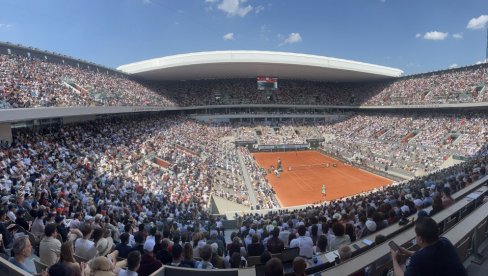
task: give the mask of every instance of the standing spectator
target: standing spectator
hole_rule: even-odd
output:
[[[284,245],[283,241],[279,238],[280,234],[280,231],[278,227],[275,227],[272,231],[271,233],[272,237],[268,239],[267,244],[267,250],[272,254],[281,253],[284,249]]]

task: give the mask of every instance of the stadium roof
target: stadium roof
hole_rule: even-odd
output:
[[[258,76],[271,76],[286,79],[292,79],[326,81],[370,81],[398,77],[404,72],[398,69],[354,61],[314,55],[280,52],[258,51],[214,51],[183,54],[145,60],[120,66],[117,69],[132,75],[149,80],[188,80],[242,78],[254,78]]]

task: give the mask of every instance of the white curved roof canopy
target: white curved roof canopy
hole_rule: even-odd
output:
[[[256,51],[211,51],[176,55],[146,60],[120,66],[117,69],[138,77],[150,80],[187,80],[210,79],[243,78],[254,78],[258,76],[271,76],[286,79],[315,80],[322,81],[368,81],[398,77],[404,72],[398,69],[360,62],[314,55],[278,52]]]

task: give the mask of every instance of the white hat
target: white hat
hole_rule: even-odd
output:
[[[401,208],[401,211],[404,213],[410,213],[410,210],[408,206],[407,205],[403,205]]]
[[[367,220],[365,224],[367,229],[371,232],[372,232],[376,231],[377,225],[374,221],[370,220]]]
[[[341,220],[342,217],[340,213],[336,213],[333,215],[333,219],[340,220]]]

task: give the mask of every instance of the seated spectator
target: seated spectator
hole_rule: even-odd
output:
[[[315,253],[318,254],[323,254],[327,252],[327,248],[328,242],[327,237],[324,235],[320,235],[318,239],[317,244],[315,247]]]
[[[89,275],[94,276],[115,276],[116,274],[114,271],[115,266],[114,262],[115,260],[110,261],[107,257],[103,256],[98,256],[91,260],[88,264]]]
[[[59,276],[76,275],[72,269],[72,268],[63,263],[56,263],[48,268],[47,273],[47,275],[52,276]],[[80,275],[82,274],[77,274]]]
[[[172,258],[172,254],[168,252],[169,241],[167,239],[163,239],[161,243],[161,247],[162,247],[158,253],[157,254],[157,259],[159,260],[165,265],[171,264],[173,260]]]
[[[252,243],[247,246],[248,257],[249,256],[260,256],[265,249],[263,245],[261,244],[259,240],[259,236],[256,234],[255,233],[252,237]]]
[[[449,207],[453,205],[455,202],[451,195],[451,189],[448,187],[444,187],[441,192],[442,198],[442,204],[444,209]]]
[[[118,274],[118,276],[138,276],[137,272],[139,268],[141,260],[141,256],[139,252],[140,251],[133,251],[128,254],[127,259],[127,270],[120,270]]]
[[[97,250],[93,241],[89,240],[90,237],[92,233],[92,228],[90,225],[86,224],[85,225],[82,230],[83,238],[78,238],[75,243],[75,254],[87,260],[91,260],[92,259],[96,256],[97,252]]]
[[[261,254],[260,259],[260,263],[262,264],[266,264],[267,260],[268,262],[272,257],[271,253],[269,251],[265,251]]]
[[[40,237],[44,234],[44,230],[45,226],[43,220],[45,216],[45,212],[41,210],[36,211],[36,215],[31,227],[31,232],[34,236],[39,237]]]
[[[207,244],[203,246],[200,251],[200,257],[202,258],[202,262],[196,267],[199,269],[214,269],[214,267],[211,262],[212,254],[212,247],[209,245]]]
[[[64,217],[60,216],[55,217],[55,221],[57,229],[58,234],[60,235],[64,243],[68,238],[68,230],[65,225],[64,221]]]
[[[219,254],[218,247],[217,243],[212,243],[210,245],[212,249],[212,254],[211,261],[214,267],[220,269],[226,268],[225,267],[225,261],[223,257]]]
[[[185,244],[183,247],[183,259],[180,263],[180,267],[196,268],[198,264],[198,262],[194,259],[193,254],[193,248],[191,244],[192,243],[185,243]]]
[[[415,252],[401,247],[399,251],[391,250],[391,255],[393,262],[393,267],[395,275],[413,275],[417,276],[430,275],[447,275],[468,276],[467,272],[459,258],[455,248],[450,241],[443,237],[439,237],[439,229],[437,224],[431,217],[424,217],[415,222],[416,243],[421,249]],[[411,257],[408,267],[403,271],[398,262],[397,258],[399,254]]]
[[[348,245],[340,245],[338,249],[339,257],[341,261],[341,262],[347,260],[351,258],[352,254],[352,250],[350,246]]]
[[[58,261],[58,253],[55,252],[60,252],[61,248],[61,242],[56,238],[58,234],[57,231],[56,224],[48,224],[45,228],[45,234],[44,238],[40,241],[39,250],[40,262],[50,266],[54,264]]]
[[[139,276],[148,276],[150,275],[157,270],[162,266],[162,263],[154,257],[154,253],[153,252],[155,243],[156,242],[152,241],[144,244],[144,255],[142,255],[141,259],[140,266],[137,272]]]
[[[310,258],[313,256],[313,242],[311,238],[306,236],[306,229],[305,225],[300,225],[298,228],[298,232],[299,236],[295,239],[293,239],[290,243],[290,248],[298,247],[300,248],[299,255],[303,257]]]
[[[118,252],[118,257],[123,258],[127,258],[128,254],[132,251],[133,251],[133,248],[128,245],[129,241],[129,234],[127,233],[123,233],[120,237],[121,242],[120,243],[116,245],[115,250],[119,251]]]
[[[172,250],[172,254],[171,252],[172,257],[172,261],[170,265],[173,266],[180,266],[182,259],[183,248],[178,244],[177,243],[173,245]]]
[[[438,195],[434,197],[431,211],[429,212],[429,216],[432,216],[438,213],[442,210],[444,209],[443,203],[442,201],[442,197],[439,193]]]
[[[78,262],[74,259],[74,254],[73,243],[69,241],[62,243],[60,254],[60,257],[59,262],[66,266],[70,268],[73,276],[81,276],[82,274],[82,268]]]
[[[230,262],[230,268],[243,268],[247,266],[246,259],[242,257],[239,253],[235,252],[234,252],[230,258],[229,264]]]
[[[16,220],[15,221],[17,225],[21,226],[24,230],[28,231],[30,230],[30,226],[29,224],[24,217],[25,213],[26,212],[22,209],[18,209],[16,216]]]
[[[3,244],[6,248],[10,248],[12,242],[12,238],[8,230],[7,231],[6,218],[7,218],[6,213],[4,210],[0,209],[0,234],[2,235],[3,239]],[[42,235],[44,232],[43,230]]]
[[[265,267],[265,276],[280,276],[284,275],[284,268],[282,263],[280,259],[276,258],[271,258],[270,260],[266,262]]]
[[[9,258],[9,261],[20,268],[30,273],[34,274],[34,272],[30,271],[27,267],[25,263],[26,259],[31,256],[31,252],[32,248],[31,244],[28,238],[28,236],[20,236],[15,239],[13,245],[12,251],[13,253],[13,257]]]
[[[296,276],[306,276],[305,271],[307,267],[307,264],[305,260],[301,257],[295,257],[293,261],[293,270]]]
[[[344,227],[341,223],[337,222],[332,226],[332,230],[334,235],[329,242],[329,246],[328,251],[333,251],[338,249],[340,245],[347,245],[351,243],[348,235],[345,235],[345,229]]]
[[[271,238],[268,239],[267,244],[267,250],[272,254],[281,253],[284,249],[284,245],[283,241],[279,238],[280,234],[280,231],[278,227],[276,227],[272,230],[271,234]]]

